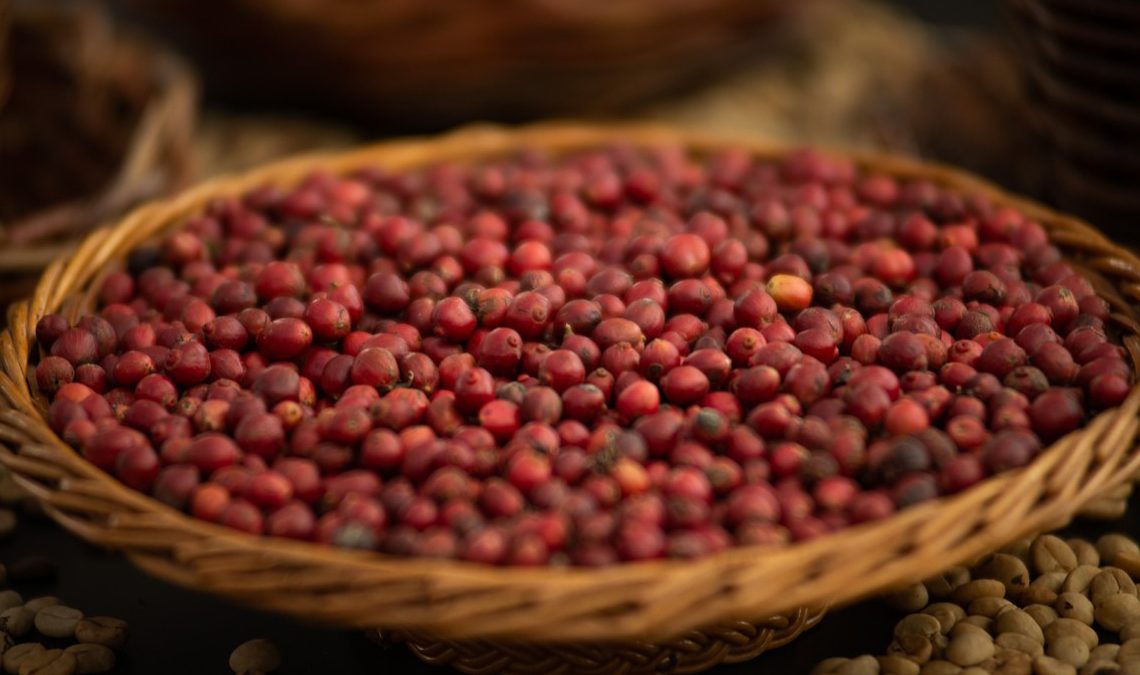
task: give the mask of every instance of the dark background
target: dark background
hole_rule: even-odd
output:
[[[403,647],[381,648],[358,632],[324,628],[239,607],[213,597],[173,587],[144,575],[119,556],[89,547],[41,517],[24,517],[15,534],[0,544],[0,561],[11,562],[30,555],[47,555],[60,566],[56,581],[37,587],[16,587],[28,597],[52,593],[90,615],[110,615],[126,619],[131,624],[131,638],[114,673],[126,674],[200,675],[229,672],[226,659],[233,648],[245,640],[260,637],[271,639],[281,648],[284,664],[280,672],[289,675],[403,673],[437,673],[441,670],[423,665]],[[745,664],[718,668],[713,673],[807,673],[821,658],[883,652],[899,613],[874,600],[830,613],[822,623],[789,645]],[[929,21],[950,26],[986,27],[1000,30],[999,2],[963,2],[959,0],[893,0],[893,4],[905,8]],[[1079,524],[1075,531],[1090,535],[1111,528],[1118,531],[1138,532],[1138,524],[1134,516],[1113,524]]]

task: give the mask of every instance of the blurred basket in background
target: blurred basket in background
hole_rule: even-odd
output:
[[[190,146],[197,99],[195,80],[187,66],[171,53],[111,25],[107,17],[92,5],[21,2],[0,2],[0,154],[5,158],[0,164],[0,307],[30,291],[43,267],[62,255],[97,224],[138,202],[184,186],[191,176]]]
[[[791,18],[812,2],[785,2],[781,0],[517,0],[425,3],[408,0],[365,2],[357,0],[237,0],[227,3],[223,21],[216,5],[192,0],[114,0],[185,50],[198,64],[211,91],[233,101],[296,105],[353,118],[387,131],[434,130],[479,118],[507,121],[559,115],[602,115],[620,112],[654,97],[693,85],[752,61],[755,55],[778,46],[777,36],[787,36]]]
[[[1049,153],[1049,196],[1058,206],[1081,213],[1111,232],[1133,237],[1131,223],[1140,213],[1140,190],[1135,177],[1140,169],[1140,6],[1130,0],[1007,0],[1008,13],[1015,28],[1022,69],[1031,102],[1029,120]]]

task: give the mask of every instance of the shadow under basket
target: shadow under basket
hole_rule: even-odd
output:
[[[467,672],[694,672],[724,662],[743,660],[789,641],[819,619],[818,608],[846,604],[932,575],[947,567],[977,558],[1018,538],[1062,524],[1087,505],[1118,496],[1140,467],[1136,440],[1140,390],[1042,451],[1031,464],[990,478],[961,493],[912,506],[883,520],[848,528],[814,540],[778,546],[733,548],[699,560],[663,560],[599,568],[503,568],[446,560],[409,559],[245,534],[192,518],[128,488],[83,459],[52,432],[44,420],[44,401],[28,372],[37,352],[33,329],[43,314],[59,311],[72,319],[92,307],[101,276],[119,267],[129,251],[179,224],[215,197],[239,194],[267,183],[291,185],[316,168],[341,173],[370,164],[396,171],[442,161],[470,162],[504,155],[523,147],[563,153],[622,141],[644,146],[681,145],[700,155],[732,147],[766,159],[781,158],[790,148],[745,137],[706,135],[647,125],[597,126],[550,124],[511,130],[478,126],[436,138],[392,142],[340,154],[302,157],[205,184],[173,199],[145,205],[113,226],[95,231],[70,258],[51,264],[31,299],[11,306],[8,329],[0,335],[0,461],[61,525],[89,542],[124,552],[141,569],[162,579],[260,608],[341,627],[379,630],[384,639],[406,642],[424,661],[451,665]],[[1109,328],[1131,354],[1134,372],[1140,351],[1140,329],[1134,308],[1140,300],[1140,259],[1083,222],[1013,196],[980,179],[949,168],[889,156],[849,155],[860,167],[905,179],[921,179],[1018,209],[1037,221],[1112,307]],[[754,617],[775,617],[754,623],[738,623]]]

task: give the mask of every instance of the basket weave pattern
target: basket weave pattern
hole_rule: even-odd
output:
[[[701,560],[625,564],[603,569],[503,569],[442,560],[414,560],[246,535],[188,517],[122,485],[82,459],[51,432],[43,419],[44,402],[28,379],[36,321],[47,312],[60,311],[74,317],[93,306],[93,287],[132,247],[175,225],[215,196],[237,194],[270,181],[287,185],[317,167],[339,172],[370,163],[397,170],[442,160],[471,161],[527,146],[559,152],[621,140],[641,144],[680,143],[700,153],[730,146],[747,149],[761,157],[778,157],[788,149],[762,142],[643,126],[590,127],[546,125],[511,131],[479,127],[435,139],[392,142],[340,155],[305,157],[206,184],[169,201],[152,204],[91,235],[70,259],[57,261],[47,270],[32,298],[9,309],[9,329],[0,335],[0,393],[7,402],[0,414],[0,460],[64,527],[96,544],[121,550],[142,568],[161,578],[275,611],[345,626],[410,631],[396,635],[420,644],[425,634],[448,640],[485,640],[508,644],[617,643],[664,639],[715,624],[728,627],[704,635],[725,659],[789,639],[809,624],[812,614],[799,609],[846,603],[899,584],[924,578],[950,565],[979,556],[1018,537],[1061,523],[1085,504],[1121,486],[1140,469],[1140,451],[1136,446],[1140,389],[1120,407],[1100,414],[1086,427],[1056,442],[1027,467],[994,477],[958,495],[911,507],[883,521],[847,529],[816,540],[773,548],[738,547]],[[1136,364],[1140,352],[1140,329],[1132,305],[1140,301],[1140,260],[1084,223],[1008,195],[985,182],[953,170],[890,157],[855,156],[860,165],[905,178],[920,177],[967,192],[982,192],[996,203],[1015,206],[1039,221],[1111,304],[1113,322]],[[787,625],[737,640],[731,620],[788,615]],[[448,643],[416,647],[429,661],[452,662],[466,658],[462,645]],[[683,663],[687,655],[678,650],[672,658]]]

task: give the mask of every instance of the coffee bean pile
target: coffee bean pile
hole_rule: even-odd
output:
[[[933,578],[888,596],[889,603],[910,613],[895,626],[894,639],[884,655],[826,659],[813,670],[813,675],[1020,675],[1140,675],[1140,605],[1135,580],[1140,577],[1140,547],[1132,538],[1112,533],[1093,542],[1047,535],[1019,542],[981,560],[971,567],[954,567]]]
[[[617,146],[553,157],[532,150],[475,166],[444,164],[407,172],[366,169],[341,177],[317,172],[290,189],[268,187],[213,202],[159,241],[141,246],[96,285],[97,310],[73,320],[52,313],[38,322],[35,385],[50,398],[50,426],[92,463],[128,485],[199,518],[244,531],[409,556],[456,558],[485,564],[602,566],[622,561],[705,556],[730,546],[798,541],[891,515],[897,509],[969,488],[987,476],[1028,464],[1045,446],[1129,395],[1133,371],[1106,324],[1111,308],[1052,246],[1042,225],[981,195],[955,193],[926,180],[901,180],[807,150],[765,162],[735,150],[701,157],[681,149]]]

